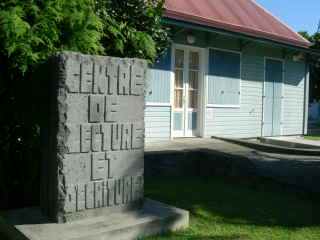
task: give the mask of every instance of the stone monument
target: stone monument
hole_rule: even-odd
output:
[[[41,208],[18,210],[8,213],[7,218],[9,223],[13,224],[18,231],[28,239],[64,240],[71,239],[134,239],[138,237],[186,227],[188,223],[188,212],[178,209],[144,198],[144,93],[147,74],[147,62],[139,59],[126,59],[98,56],[92,56],[69,52],[63,52],[52,59],[46,66],[43,78],[51,84],[47,88],[47,97],[43,100],[45,117],[41,131],[43,146],[43,160],[41,186]]]

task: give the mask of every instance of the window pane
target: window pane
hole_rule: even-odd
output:
[[[174,130],[182,130],[183,126],[183,113],[181,112],[174,112]]]
[[[189,88],[192,89],[198,89],[198,82],[199,72],[197,71],[189,71]]]
[[[183,88],[183,70],[175,70],[175,88]]]
[[[197,52],[192,52],[191,50],[189,57],[189,65],[190,69],[194,70],[198,70],[199,68],[199,53]]]
[[[175,67],[178,68],[183,68],[184,66],[184,51],[182,50],[177,49],[176,51],[175,49]]]
[[[197,128],[197,114],[199,113],[195,112],[189,112],[188,122],[188,126],[189,130],[196,130]]]
[[[183,100],[183,90],[175,90],[175,94],[174,103],[175,108],[182,108]]]
[[[197,95],[198,97],[197,93],[199,92],[192,90],[190,90],[189,93],[189,108],[197,108]]]

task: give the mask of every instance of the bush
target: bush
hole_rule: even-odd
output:
[[[32,76],[33,71],[52,54],[62,50],[71,50],[94,54],[103,53],[103,48],[100,41],[103,34],[103,23],[95,14],[92,0],[1,0],[0,7],[0,134],[0,203],[2,207],[13,207],[37,204],[39,197],[39,166],[40,154],[39,123],[38,119],[41,114],[38,110],[36,102],[38,92],[34,90],[38,87]]]
[[[120,57],[132,57],[145,58],[152,62],[165,50],[169,42],[167,31],[161,24],[161,20],[164,9],[164,0],[42,0],[0,0],[0,119],[0,207],[23,207],[37,204],[39,200],[39,170],[41,156],[39,119],[42,113],[38,108],[37,103],[40,94],[39,85],[32,77],[38,66],[58,51],[69,50],[90,54],[103,54]]]

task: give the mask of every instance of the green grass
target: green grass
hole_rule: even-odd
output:
[[[311,136],[305,136],[304,138],[308,140],[313,140],[320,141],[320,136],[315,136],[309,135]]]
[[[320,203],[319,198],[312,197],[302,194],[293,193],[286,190],[282,187],[268,182],[257,182],[251,183],[238,180],[230,180],[226,182],[221,179],[213,178],[208,179],[186,178],[163,178],[159,179],[146,179],[146,196],[175,206],[189,210],[191,214],[190,226],[187,230],[162,236],[152,237],[146,239],[153,240],[269,240],[320,240]]]

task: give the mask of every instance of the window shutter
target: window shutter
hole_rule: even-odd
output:
[[[209,54],[209,62],[208,95],[208,104],[227,105],[240,105],[240,65],[241,63],[240,58],[240,54],[231,52],[210,49]]]

